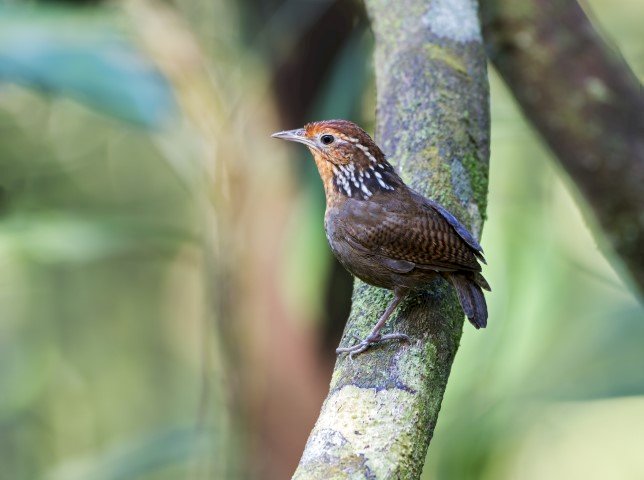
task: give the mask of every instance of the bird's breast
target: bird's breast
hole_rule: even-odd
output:
[[[351,237],[346,226],[348,222],[352,221],[350,217],[356,214],[356,208],[360,209],[368,207],[364,201],[365,205],[357,205],[358,202],[351,202],[351,206],[344,204],[342,206],[328,207],[325,216],[325,230],[328,242],[334,255],[346,270],[348,270],[351,274],[372,285],[390,289],[399,284],[390,271],[381,264],[376,255],[367,248],[357,244]]]

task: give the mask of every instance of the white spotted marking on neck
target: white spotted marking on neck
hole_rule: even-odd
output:
[[[359,143],[356,143],[356,147],[363,151],[364,154],[368,157],[371,162],[375,164],[378,163],[376,157],[370,152],[369,148]]]
[[[379,160],[369,147],[362,144],[358,138],[336,133],[336,137],[340,142],[351,143],[361,151],[368,160],[367,166],[362,162],[351,162],[344,164],[335,164],[332,166],[333,178],[332,182],[337,191],[351,197],[364,200],[368,200],[378,191],[391,191],[395,190],[394,184],[390,183],[396,175],[384,159]]]
[[[357,197],[366,200],[373,196],[375,191],[391,191],[395,190],[394,186],[389,183],[387,167],[382,168],[383,172],[377,171],[375,165],[369,165],[366,170],[362,170],[354,164],[348,164],[344,165],[334,165],[333,168],[334,177],[333,181],[336,188],[341,192],[352,198],[355,192]]]

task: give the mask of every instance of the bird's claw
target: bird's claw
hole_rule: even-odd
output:
[[[367,350],[370,346],[389,340],[401,340],[410,343],[410,338],[405,334],[397,333],[383,335],[379,334],[369,336],[362,340],[357,339],[358,338],[354,336],[358,341],[358,343],[349,347],[341,347],[336,349],[336,354],[348,353],[350,360],[353,360],[354,355],[357,355]]]

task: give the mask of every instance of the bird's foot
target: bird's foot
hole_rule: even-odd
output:
[[[393,333],[391,334],[380,334],[370,335],[352,346],[348,347],[341,347],[336,349],[336,354],[348,353],[351,360],[353,360],[354,355],[357,355],[367,350],[371,346],[389,340],[400,340],[410,342],[410,338],[406,334],[398,333]]]

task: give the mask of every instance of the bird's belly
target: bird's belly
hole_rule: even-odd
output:
[[[415,269],[405,273],[395,272],[382,263],[381,259],[374,255],[356,248],[349,242],[343,239],[334,238],[327,236],[329,243],[334,254],[339,261],[351,274],[369,284],[383,288],[389,289],[393,289],[397,287],[402,287],[414,289],[427,284],[436,274],[425,271],[422,272]]]
[[[340,212],[335,208],[327,208],[325,219],[325,230],[328,242],[335,256],[347,271],[356,277],[369,284],[383,288],[392,289],[396,287],[417,288],[427,284],[435,275],[431,272],[414,269],[405,273],[396,272],[389,268],[383,263],[383,259],[376,255],[348,240],[347,235],[341,223],[336,221],[336,217]]]
[[[396,282],[391,272],[374,261],[373,257],[356,251],[348,252],[341,246],[338,248],[337,243],[335,248],[332,246],[333,253],[346,270],[348,270],[351,274],[369,284],[383,288],[392,289],[396,286]]]
[[[346,241],[341,233],[336,231],[335,224],[329,217],[328,210],[325,220],[325,231],[329,245],[334,255],[345,269],[353,275],[370,284],[384,288],[392,289],[394,286],[389,275],[385,271],[381,271],[374,263],[373,256],[363,251],[357,249]]]

